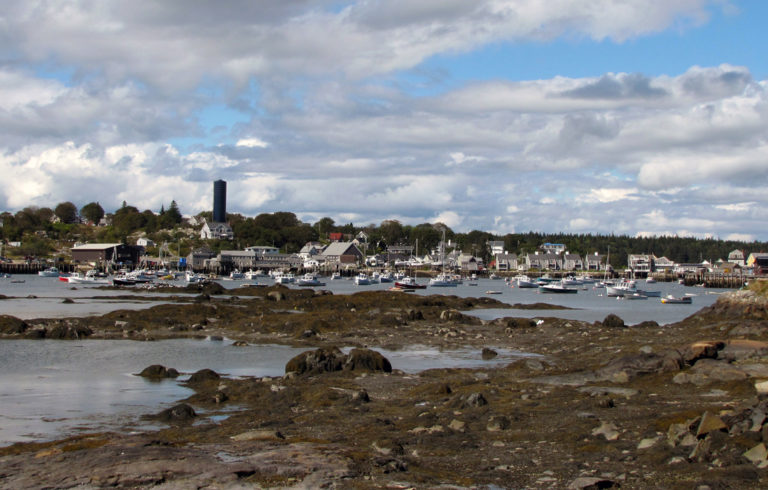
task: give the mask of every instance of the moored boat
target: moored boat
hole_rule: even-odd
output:
[[[415,278],[408,276],[406,276],[395,282],[395,287],[407,289],[426,289],[427,285],[425,284],[420,284],[416,282]]]
[[[452,275],[446,274],[439,274],[434,278],[430,279],[429,286],[434,287],[457,287],[458,283]]]
[[[522,275],[515,278],[515,283],[516,287],[521,288],[538,288],[539,284],[526,275]]]
[[[320,281],[318,277],[314,274],[310,273],[306,273],[295,282],[299,286],[325,286],[326,284]]]
[[[361,272],[355,277],[354,281],[356,285],[370,285],[371,281],[369,277],[366,273]]]
[[[570,294],[574,294],[578,292],[578,289],[573,288],[569,288],[565,286],[560,282],[553,282],[548,284],[543,284],[539,286],[539,292],[544,293]]]
[[[42,277],[59,277],[60,275],[60,271],[55,267],[50,267],[38,272],[38,275]]]
[[[692,304],[692,297],[690,296],[676,297],[672,295],[669,295],[661,299],[661,303],[666,304]]]

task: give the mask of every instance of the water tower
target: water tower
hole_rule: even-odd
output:
[[[213,189],[214,193],[213,200],[213,222],[226,223],[226,182],[222,180],[218,180],[213,182]]]

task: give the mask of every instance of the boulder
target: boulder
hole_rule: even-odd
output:
[[[728,428],[721,418],[706,411],[701,418],[696,434],[696,436],[700,438],[705,436],[711,432],[718,431],[727,431]]]
[[[486,347],[482,349],[481,356],[483,360],[490,360],[498,356],[498,353],[494,350]]]
[[[349,370],[381,371],[389,373],[392,372],[392,367],[390,362],[381,353],[368,349],[353,349],[346,357],[343,367],[344,370]]]
[[[698,341],[687,346],[680,351],[684,363],[690,365],[694,364],[701,359],[714,359],[718,357],[718,353],[725,345],[725,343],[721,341]]]
[[[289,360],[285,368],[286,373],[292,372],[298,374],[317,374],[342,370],[346,357],[337,347],[331,347],[329,348],[320,348],[313,351],[306,351]]]
[[[348,355],[344,355],[342,351],[336,347],[331,347],[304,352],[289,360],[285,368],[285,373],[306,374],[317,374],[344,370],[349,371],[392,372],[391,362],[378,352],[365,348],[353,349]]]
[[[745,360],[746,359],[763,357],[768,355],[768,343],[754,340],[738,339],[725,341],[725,345],[718,353],[718,359],[723,359],[729,361]]]
[[[602,322],[602,326],[609,328],[625,328],[625,321],[618,316],[614,314],[608,314]]]
[[[156,379],[171,378],[175,378],[179,376],[178,370],[171,368],[169,369],[161,365],[157,364],[149,366],[143,370],[139,374],[139,376],[147,378]]]
[[[180,422],[189,421],[197,416],[197,415],[193,408],[189,404],[182,403],[171,408],[164,410],[155,416],[155,419],[168,422]]]
[[[197,383],[214,380],[220,380],[220,375],[214,371],[206,368],[198,371],[192,374],[187,382],[190,383]]]
[[[12,316],[8,315],[0,315],[0,333],[5,334],[20,334],[25,332],[29,327],[27,323],[22,320]]]
[[[615,378],[617,374],[622,373],[630,378],[636,375],[677,371],[681,369],[683,361],[678,352],[671,351],[660,353],[652,353],[624,356],[611,361],[603,367],[599,369],[598,374],[605,379]]]

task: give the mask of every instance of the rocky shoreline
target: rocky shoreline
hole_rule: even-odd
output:
[[[482,321],[460,311],[502,306],[492,298],[467,299],[448,296],[418,296],[384,291],[339,295],[277,287],[239,290],[224,298],[216,289],[201,290],[193,297],[139,311],[116,311],[99,317],[25,321],[0,315],[0,335],[5,338],[122,338],[143,341],[183,337],[219,337],[237,340],[231,348],[247,343],[281,343],[307,347],[306,353],[288,363],[283,377],[228,379],[208,369],[186,382],[196,394],[157,416],[168,428],[139,434],[97,433],[52,442],[18,444],[0,449],[0,488],[270,488],[763,488],[768,464],[768,299],[749,290],[723,295],[716,303],[681,322],[661,327],[652,321],[629,327],[613,314],[597,324],[552,318]],[[407,375],[368,346],[394,349],[416,344],[442,348],[474,348],[490,359],[496,349],[508,348],[540,354],[499,368],[435,369]],[[167,375],[174,366],[151,366],[146,375]],[[357,347],[345,356],[335,347]]]

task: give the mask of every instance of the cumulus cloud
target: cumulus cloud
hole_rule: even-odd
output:
[[[155,209],[175,198],[186,214],[210,209],[211,180],[229,180],[229,210],[249,214],[286,209],[300,216],[332,216],[340,222],[375,223],[391,217],[409,223],[441,221],[456,229],[583,231],[626,233],[681,233],[738,235],[768,209],[765,195],[768,115],[766,81],[754,80],[748,68],[730,65],[693,66],[681,73],[662,75],[614,72],[519,81],[497,78],[457,84],[435,94],[414,95],[400,84],[399,74],[437,55],[453,56],[495,43],[566,38],[621,42],[673,27],[682,30],[705,22],[714,4],[706,0],[590,2],[518,0],[333,1],[257,2],[238,0],[222,5],[176,1],[133,3],[8,1],[0,31],[5,59],[22,59],[23,63],[0,63],[0,206],[13,210],[32,203],[51,206],[82,194],[114,209],[124,200],[139,207]],[[213,103],[239,115],[237,122],[219,120],[204,109]]]

